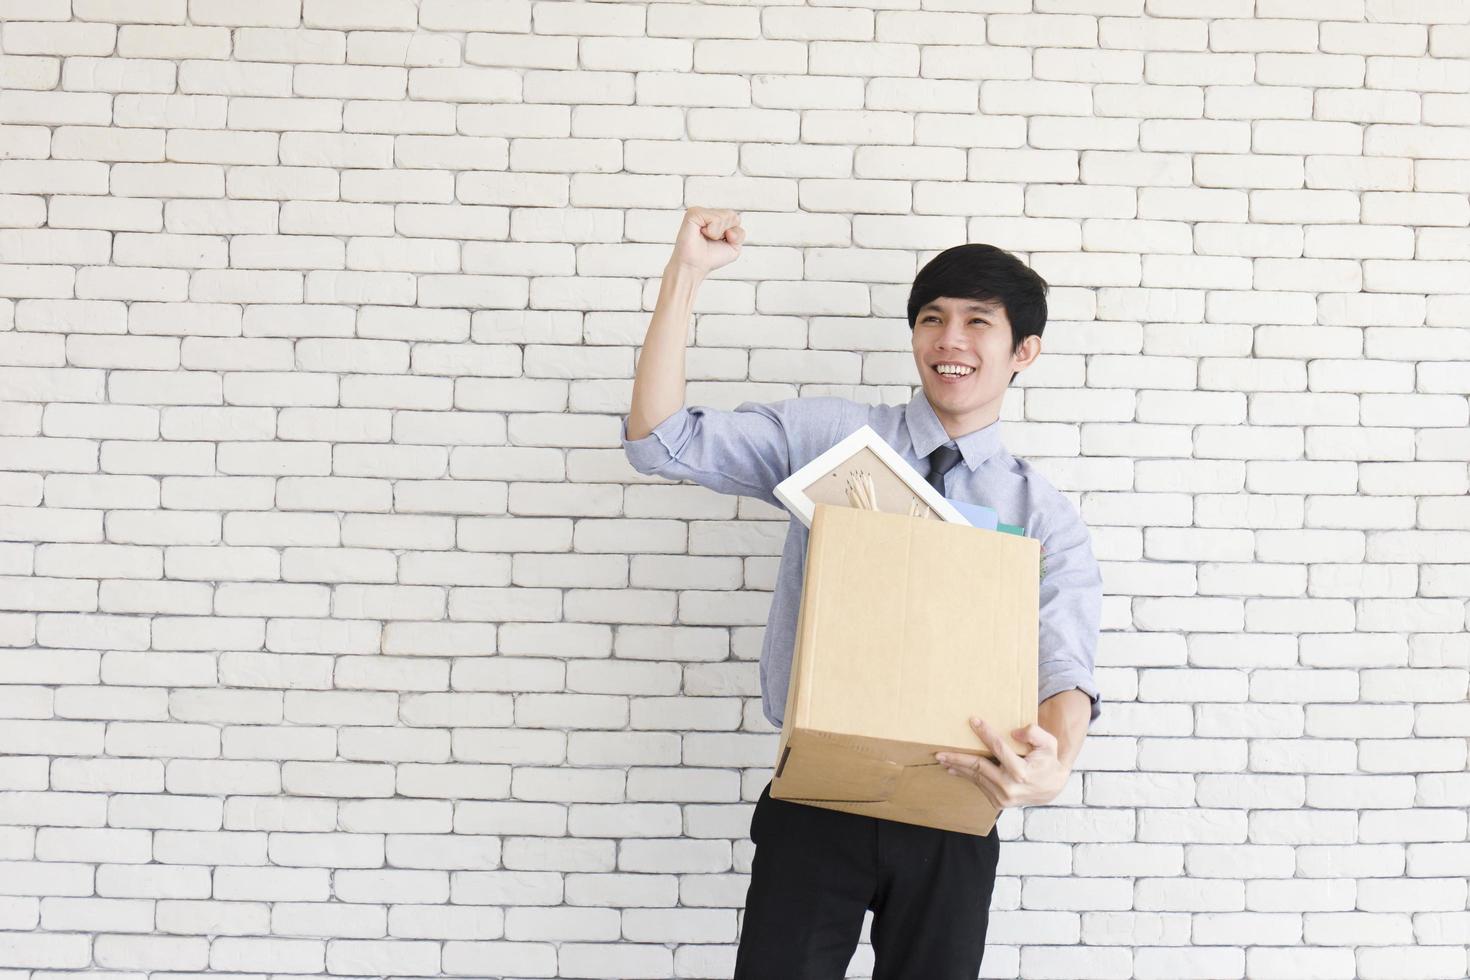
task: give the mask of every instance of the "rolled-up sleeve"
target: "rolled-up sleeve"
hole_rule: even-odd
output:
[[[1100,716],[1100,694],[1093,675],[1101,620],[1102,584],[1100,569],[1092,551],[1089,530],[1069,501],[1063,499],[1052,509],[1042,527],[1045,574],[1040,583],[1038,702],[1042,702],[1054,695],[1074,687],[1082,690],[1091,699],[1090,723]]]
[[[640,473],[657,475],[673,480],[689,480],[721,493],[749,496],[780,507],[772,489],[791,474],[794,448],[802,434],[798,427],[829,427],[821,409],[830,407],[814,404],[824,399],[786,399],[766,404],[745,401],[732,411],[696,406],[681,408],[639,440],[628,440],[626,416],[621,423],[622,446],[632,466]]]

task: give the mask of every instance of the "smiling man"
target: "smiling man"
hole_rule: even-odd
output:
[[[970,721],[992,755],[940,755],[953,777],[971,780],[999,808],[1046,803],[1062,791],[1101,699],[1092,675],[1101,611],[1101,581],[1087,529],[1072,503],[1030,465],[1005,451],[999,414],[1009,383],[1039,357],[1046,318],[1046,283],[1015,256],[987,244],[965,244],[943,251],[922,267],[911,288],[907,313],[920,387],[906,405],[871,405],[829,396],[742,404],[732,411],[685,406],[685,341],[696,289],[707,275],[737,258],[746,236],[734,211],[692,208],[686,212],[638,362],[630,414],[623,422],[622,445],[634,469],[780,505],[772,493],[778,483],[853,431],[868,424],[948,498],[989,506],[1040,541],[1046,564],[1040,590],[1038,723],[1011,733],[1028,748],[1021,754],[980,718]],[[999,846],[997,828],[983,838],[772,799],[767,785],[756,805],[749,833],[756,847],[735,969],[736,980],[835,980],[842,977],[859,940],[865,911],[873,910],[874,980],[975,980],[982,959]],[[790,674],[808,531],[795,516],[789,524],[764,638],[760,666],[764,715],[774,726],[781,726]]]

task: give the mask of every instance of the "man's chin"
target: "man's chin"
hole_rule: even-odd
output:
[[[978,407],[983,404],[983,400],[979,398],[971,385],[959,386],[951,386],[940,382],[936,382],[924,388],[931,402],[939,403],[956,410],[966,410]]]
[[[924,391],[932,407],[940,410],[954,418],[963,418],[985,409],[989,402],[975,391],[962,392],[953,390],[947,390],[947,386],[937,385],[933,387],[924,386]]]

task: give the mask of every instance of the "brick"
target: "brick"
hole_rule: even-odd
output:
[[[5,49],[8,54],[48,54],[72,56],[106,56],[114,53],[118,32],[116,25],[101,23],[44,23],[39,21],[23,21],[9,22],[11,18],[7,17]]]
[[[327,27],[340,29],[387,30],[413,30],[417,23],[417,14],[415,6],[410,0],[368,0],[355,6],[351,11],[343,11],[328,0],[304,0],[302,11],[302,23],[310,27]]]
[[[198,59],[217,59],[228,58],[230,53],[230,37],[228,29],[217,27],[138,25],[127,25],[117,28],[117,55],[128,58]]]
[[[242,26],[234,32],[234,54],[237,59],[258,62],[308,63],[339,64],[344,63],[346,54],[346,36],[343,32],[299,28],[281,29],[264,26]],[[227,17],[239,8],[229,7],[216,16]]]
[[[442,956],[442,968],[452,974],[471,975],[477,971],[488,970],[507,972],[529,977],[551,977],[557,974],[557,947],[549,943],[515,942],[446,942]]]
[[[252,5],[250,9],[244,10],[226,0],[190,0],[189,15],[191,22],[199,24],[214,24],[247,28],[260,26],[293,27],[300,23],[300,0],[267,0],[263,3]]]

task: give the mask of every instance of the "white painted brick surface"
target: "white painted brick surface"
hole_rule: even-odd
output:
[[[690,333],[688,401],[723,408],[808,394],[902,403],[914,382],[902,307],[917,261],[965,239],[1017,251],[1052,283],[1047,353],[1006,400],[1007,442],[1072,496],[1091,529],[1107,587],[1098,668],[1105,710],[1054,805],[1007,813],[983,977],[1463,977],[1470,968],[1470,641],[1470,203],[1470,32],[1462,0],[1104,0],[850,7],[433,0],[0,0],[0,976],[721,977],[731,973],[748,876],[750,807],[769,776],[776,736],[760,714],[757,657],[785,525],[778,509],[632,472],[617,443],[635,363],[678,216],[690,204],[741,209],[750,240],[743,261],[704,285]],[[871,975],[867,928],[848,975]]]

